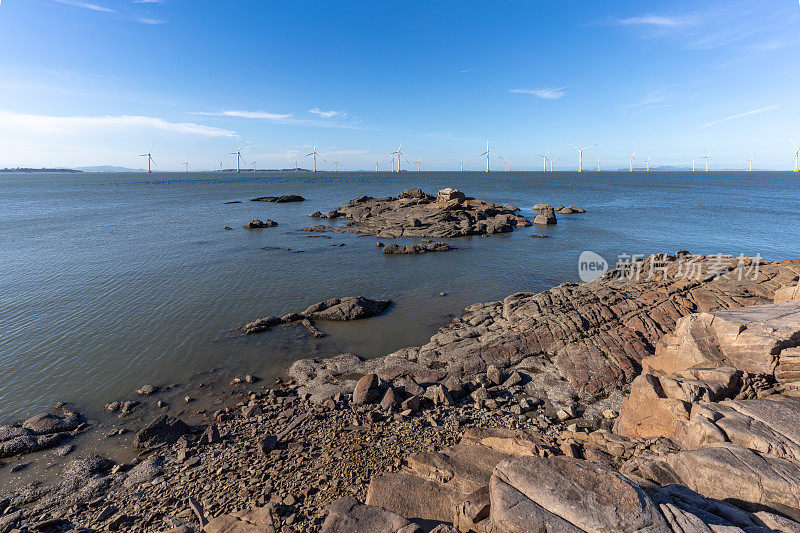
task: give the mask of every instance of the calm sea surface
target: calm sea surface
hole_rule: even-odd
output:
[[[593,250],[615,264],[619,255],[686,249],[697,253],[758,254],[772,261],[800,256],[800,177],[791,173],[504,173],[305,174],[289,173],[40,174],[0,174],[0,422],[32,414],[57,401],[70,401],[89,408],[128,394],[144,383],[165,384],[179,381],[199,370],[217,367],[264,376],[279,374],[293,359],[351,351],[369,357],[425,342],[440,326],[470,303],[500,299],[515,291],[539,291],[565,281],[578,281],[577,260],[581,250]],[[382,256],[374,238],[334,233],[327,239],[297,230],[318,222],[306,216],[315,210],[327,211],[356,196],[394,196],[407,187],[421,187],[429,193],[453,185],[478,198],[518,205],[530,219],[534,203],[581,205],[587,214],[560,217],[556,227],[522,229],[506,235],[453,240],[460,250],[419,256]],[[396,304],[382,317],[345,324],[318,323],[330,336],[317,341],[295,327],[281,327],[257,336],[232,335],[230,328],[261,316],[298,311],[319,300],[348,295],[395,299]],[[306,202],[289,204],[249,203],[253,196],[291,194],[304,195]],[[254,218],[277,220],[279,227],[248,231],[241,226]],[[535,232],[550,236],[546,239],[529,238]]]

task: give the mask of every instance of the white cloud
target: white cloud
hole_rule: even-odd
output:
[[[334,111],[336,110],[325,111],[321,110],[317,107],[309,109],[309,113],[311,113],[326,119],[337,117],[346,117],[347,113],[343,111]]]
[[[679,27],[689,25],[694,22],[692,19],[675,17],[652,15],[646,15],[615,20],[617,24],[629,26],[651,26],[663,28]]]
[[[707,123],[702,127],[705,128],[722,123],[728,121],[737,119],[760,113],[776,110],[781,106],[777,105],[773,105],[765,107],[756,109],[746,112],[726,117],[722,119]]]
[[[192,123],[172,122],[156,117],[125,115],[113,116],[109,115],[101,116],[55,116],[15,113],[0,110],[0,125],[6,128],[14,128],[49,133],[62,133],[66,134],[98,128],[113,128],[123,130],[138,128],[153,129],[182,134],[198,135],[210,137],[237,137],[236,132],[209,126]]]
[[[543,99],[559,99],[563,97],[567,94],[564,88],[542,88],[540,89],[510,89],[511,93],[531,95]]]
[[[155,25],[164,24],[166,21],[150,18],[144,17],[146,18],[140,18],[136,20],[139,22],[145,24],[151,25]]]
[[[100,12],[111,13],[116,13],[116,11],[112,9],[92,3],[75,0],[52,0],[58,3],[65,5],[87,9]]]

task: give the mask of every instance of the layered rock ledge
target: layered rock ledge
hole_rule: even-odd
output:
[[[375,235],[382,238],[415,237],[446,238],[512,232],[513,228],[530,226],[531,222],[518,214],[519,208],[509,205],[499,205],[469,197],[456,189],[448,188],[440,190],[438,196],[427,195],[420,189],[407,189],[397,197],[376,198],[365,196],[344,203],[325,215],[317,211],[312,216],[331,219],[346,218],[351,219],[342,226],[315,226],[304,229],[308,231],[342,231],[368,235]]]
[[[794,297],[800,276],[800,261],[766,262],[753,259],[693,256],[684,252],[671,256],[662,253],[615,269],[605,277],[584,285],[565,284],[539,294],[515,294],[502,301],[472,306],[422,347],[408,348],[369,362],[348,353],[328,360],[302,360],[291,367],[291,379],[249,391],[240,380],[221,394],[235,398],[236,404],[207,413],[208,423],[191,429],[173,417],[160,417],[141,429],[135,440],[144,451],[142,458],[120,466],[95,455],[72,460],[49,486],[34,484],[0,495],[0,531],[94,529],[189,532],[322,531],[328,533],[363,532],[510,533],[551,531],[746,532],[800,531],[800,388],[795,361],[800,344],[800,303]],[[141,394],[158,397],[158,390],[147,388]],[[311,311],[325,313],[337,303]]]

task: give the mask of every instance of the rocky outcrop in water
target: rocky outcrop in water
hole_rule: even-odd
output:
[[[520,210],[514,206],[502,206],[468,197],[458,189],[447,188],[441,190],[437,197],[426,194],[420,189],[407,189],[397,197],[377,198],[366,196],[344,203],[335,210],[336,216],[331,218],[345,217],[352,219],[343,226],[317,226],[304,229],[308,231],[340,231],[379,236],[383,238],[414,237],[445,238],[511,232],[513,228],[530,226],[531,222],[516,213]],[[322,216],[318,212],[311,216]]]
[[[331,299],[311,305],[305,310],[299,313],[290,313],[282,317],[268,316],[243,325],[236,328],[237,331],[247,334],[260,333],[278,325],[299,322],[316,337],[325,335],[314,327],[310,319],[322,320],[345,321],[368,318],[384,312],[391,304],[391,300],[374,300],[362,296]]]
[[[57,446],[77,433],[84,424],[82,416],[78,413],[64,404],[58,404],[48,411],[34,416],[16,424],[0,426],[0,458],[4,458],[27,454]]]
[[[388,255],[418,255],[430,252],[438,252],[458,249],[444,242],[435,242],[437,243],[419,244],[402,246],[395,244],[384,245],[382,253]]]
[[[557,218],[555,213],[555,209],[549,205],[543,205],[537,204],[534,209],[538,208],[539,213],[534,219],[533,223],[537,225],[552,225],[557,224]]]
[[[278,224],[277,222],[268,219],[266,222],[257,219],[244,225],[244,228],[249,229],[257,229],[273,227],[277,226]]]
[[[256,202],[287,203],[296,202],[301,202],[305,200],[305,198],[299,195],[283,195],[279,196],[267,196],[255,198],[251,199],[251,201]]]

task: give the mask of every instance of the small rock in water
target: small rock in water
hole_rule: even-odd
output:
[[[149,395],[153,394],[157,391],[156,387],[150,384],[146,384],[139,388],[136,392],[141,395]]]

